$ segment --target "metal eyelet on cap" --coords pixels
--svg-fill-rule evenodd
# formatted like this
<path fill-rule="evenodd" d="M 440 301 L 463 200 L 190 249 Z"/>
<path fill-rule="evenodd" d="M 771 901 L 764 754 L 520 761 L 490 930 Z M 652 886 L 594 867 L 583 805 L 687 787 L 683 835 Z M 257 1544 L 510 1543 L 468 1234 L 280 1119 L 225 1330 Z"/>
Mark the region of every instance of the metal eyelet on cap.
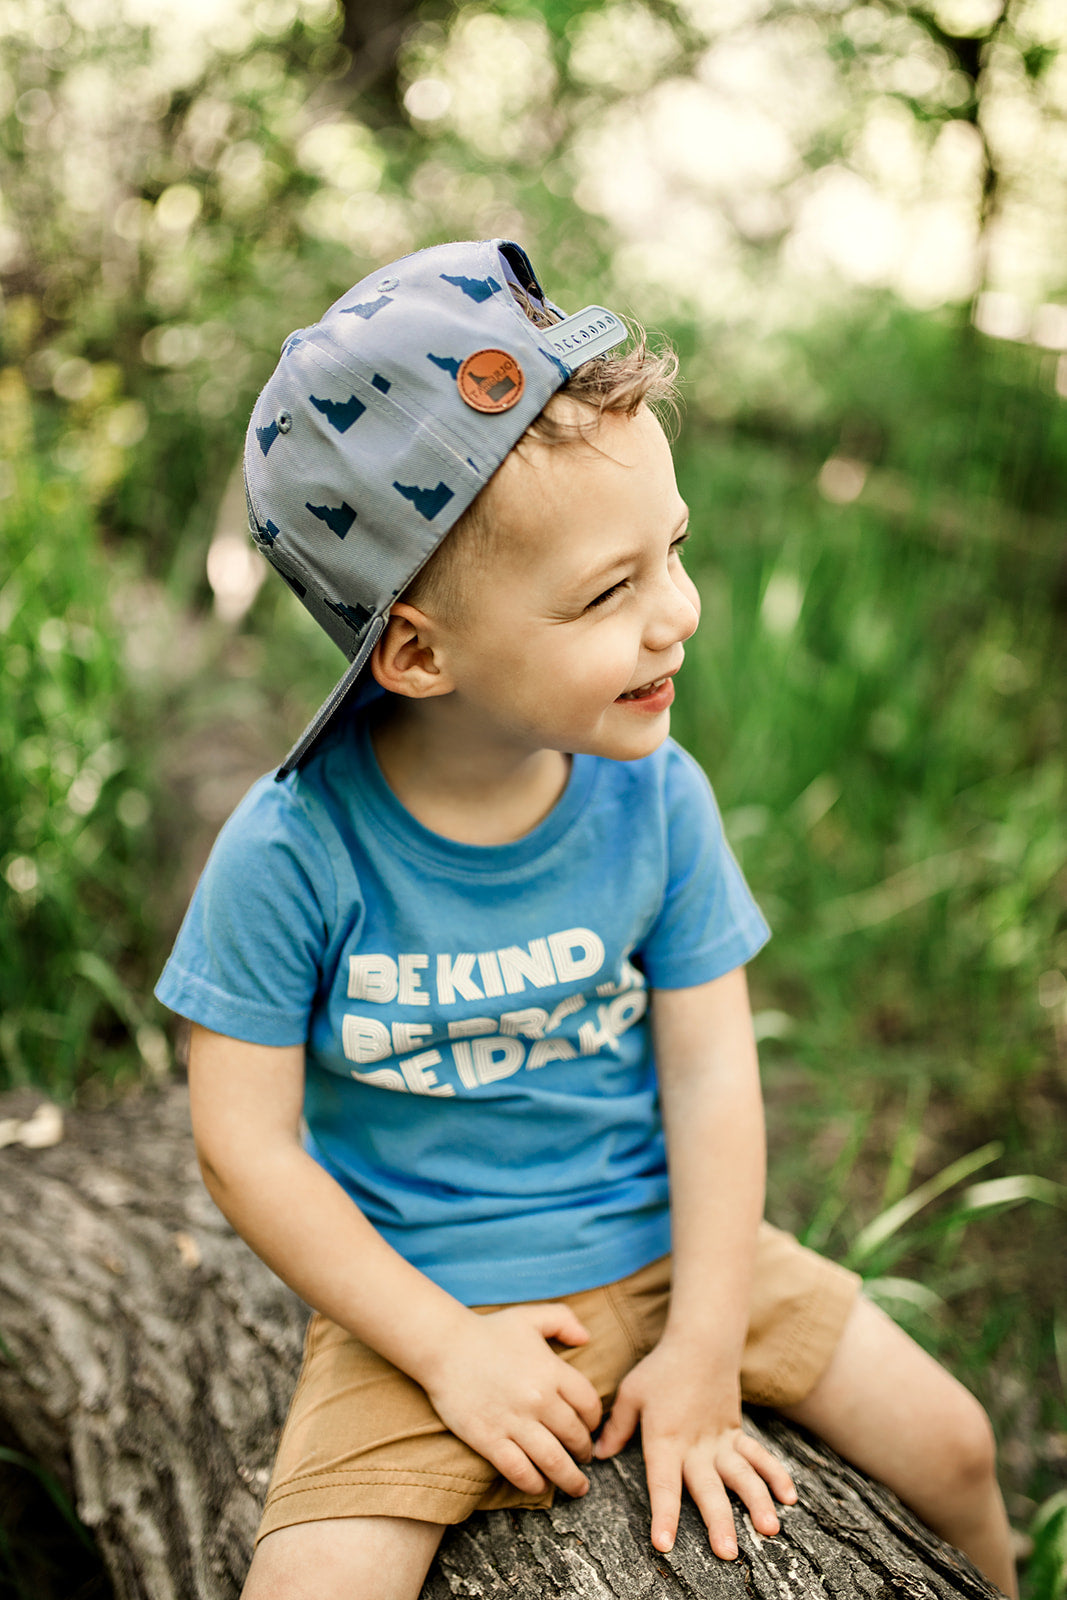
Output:
<path fill-rule="evenodd" d="M 290 412 L 286 411 L 281 411 L 276 419 L 278 431 L 284 434 L 290 432 L 292 425 L 292 417 Z"/>
<path fill-rule="evenodd" d="M 397 287 L 400 279 L 394 276 L 389 276 L 378 282 L 376 286 L 376 291 L 380 294 L 387 293 Z"/>

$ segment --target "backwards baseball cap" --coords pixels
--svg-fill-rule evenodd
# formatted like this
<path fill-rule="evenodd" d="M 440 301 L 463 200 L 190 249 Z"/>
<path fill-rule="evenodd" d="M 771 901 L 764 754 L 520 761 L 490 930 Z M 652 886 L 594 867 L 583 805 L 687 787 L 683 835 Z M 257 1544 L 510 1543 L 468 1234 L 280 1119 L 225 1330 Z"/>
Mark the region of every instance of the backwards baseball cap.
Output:
<path fill-rule="evenodd" d="M 596 305 L 569 317 L 545 297 L 525 252 L 511 241 L 495 240 L 439 245 L 417 252 L 365 278 L 332 305 L 317 324 L 291 334 L 252 414 L 244 457 L 250 531 L 260 549 L 349 660 L 349 667 L 278 769 L 279 780 L 302 763 L 340 710 L 355 697 L 393 605 L 553 395 L 582 363 L 615 347 L 628 336 L 620 317 Z M 537 328 L 515 296 L 560 320 Z"/>

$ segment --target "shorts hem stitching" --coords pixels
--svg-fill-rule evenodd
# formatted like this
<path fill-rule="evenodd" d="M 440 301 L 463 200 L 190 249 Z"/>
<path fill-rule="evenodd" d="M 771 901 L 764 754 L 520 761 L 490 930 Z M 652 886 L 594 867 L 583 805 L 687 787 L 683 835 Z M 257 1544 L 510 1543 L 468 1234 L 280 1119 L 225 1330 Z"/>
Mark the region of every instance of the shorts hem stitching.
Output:
<path fill-rule="evenodd" d="M 295 1494 L 302 1494 L 313 1490 L 368 1485 L 394 1486 L 398 1483 L 459 1494 L 469 1493 L 469 1487 L 486 1488 L 486 1480 L 482 1476 L 425 1472 L 404 1468 L 377 1468 L 372 1471 L 355 1471 L 344 1473 L 310 1474 L 290 1479 L 286 1485 L 270 1492 L 267 1503 L 276 1502 Z"/>

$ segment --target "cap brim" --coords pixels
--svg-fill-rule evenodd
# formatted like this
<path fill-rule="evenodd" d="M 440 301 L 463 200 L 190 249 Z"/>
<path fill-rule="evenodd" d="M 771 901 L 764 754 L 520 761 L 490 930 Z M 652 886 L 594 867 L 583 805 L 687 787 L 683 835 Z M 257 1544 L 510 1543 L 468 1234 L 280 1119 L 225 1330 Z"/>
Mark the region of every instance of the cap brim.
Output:
<path fill-rule="evenodd" d="M 371 620 L 355 657 L 337 684 L 280 765 L 275 776 L 277 781 L 281 781 L 302 764 L 334 718 L 356 691 L 375 645 L 385 628 L 387 617 L 379 614 Z"/>

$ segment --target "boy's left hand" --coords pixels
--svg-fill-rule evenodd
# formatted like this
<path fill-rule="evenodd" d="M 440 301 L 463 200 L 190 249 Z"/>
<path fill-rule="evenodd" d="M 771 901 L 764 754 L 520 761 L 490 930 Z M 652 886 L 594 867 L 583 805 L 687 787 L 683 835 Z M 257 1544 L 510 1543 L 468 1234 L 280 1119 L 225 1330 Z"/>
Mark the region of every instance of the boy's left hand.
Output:
<path fill-rule="evenodd" d="M 610 1415 L 595 1446 L 595 1455 L 602 1459 L 616 1454 L 628 1441 L 640 1420 L 652 1518 L 651 1537 L 655 1548 L 666 1553 L 673 1548 L 679 1518 L 683 1485 L 688 1488 L 706 1524 L 712 1551 L 722 1559 L 734 1559 L 738 1552 L 733 1511 L 726 1490 L 732 1490 L 742 1501 L 758 1534 L 773 1535 L 781 1529 L 770 1491 L 783 1504 L 794 1504 L 797 1497 L 791 1477 L 781 1462 L 741 1430 L 739 1385 L 735 1374 L 729 1380 L 702 1365 L 690 1347 L 684 1350 L 665 1339 L 631 1370 L 621 1384 Z"/>

